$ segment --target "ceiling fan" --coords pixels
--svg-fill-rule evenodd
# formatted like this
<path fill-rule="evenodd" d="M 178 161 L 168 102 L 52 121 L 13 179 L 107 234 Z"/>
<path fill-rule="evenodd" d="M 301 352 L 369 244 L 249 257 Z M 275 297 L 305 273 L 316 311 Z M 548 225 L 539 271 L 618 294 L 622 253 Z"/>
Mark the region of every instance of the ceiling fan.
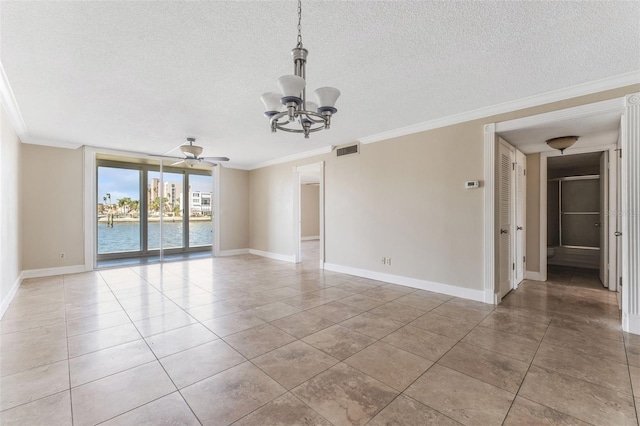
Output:
<path fill-rule="evenodd" d="M 168 158 L 181 160 L 170 165 L 174 166 L 184 163 L 192 167 L 198 164 L 203 163 L 216 167 L 220 162 L 230 161 L 228 157 L 201 157 L 200 155 L 203 151 L 203 147 L 194 144 L 196 138 L 187 138 L 188 145 L 186 144 L 179 147 L 184 155 L 184 158 L 175 156 L 153 155 L 156 157 Z"/>

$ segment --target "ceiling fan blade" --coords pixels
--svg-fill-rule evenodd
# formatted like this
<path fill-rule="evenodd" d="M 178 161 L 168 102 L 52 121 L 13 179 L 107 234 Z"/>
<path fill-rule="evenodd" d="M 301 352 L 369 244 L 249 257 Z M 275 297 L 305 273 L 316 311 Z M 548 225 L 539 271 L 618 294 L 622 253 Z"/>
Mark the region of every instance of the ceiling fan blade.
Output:
<path fill-rule="evenodd" d="M 200 159 L 201 164 L 202 163 L 205 163 L 211 165 L 213 167 L 219 166 L 217 165 L 219 164 L 212 162 L 202 159 Z"/>
<path fill-rule="evenodd" d="M 153 157 L 165 158 L 174 159 L 183 159 L 183 157 L 171 156 L 161 155 L 151 154 L 147 154 L 148 156 Z"/>
<path fill-rule="evenodd" d="M 186 162 L 185 161 L 183 158 L 181 161 L 176 162 L 172 164 L 171 165 L 171 166 L 175 166 Z"/>
<path fill-rule="evenodd" d="M 212 161 L 217 162 L 225 162 L 231 160 L 227 157 L 200 157 L 204 160 Z"/>

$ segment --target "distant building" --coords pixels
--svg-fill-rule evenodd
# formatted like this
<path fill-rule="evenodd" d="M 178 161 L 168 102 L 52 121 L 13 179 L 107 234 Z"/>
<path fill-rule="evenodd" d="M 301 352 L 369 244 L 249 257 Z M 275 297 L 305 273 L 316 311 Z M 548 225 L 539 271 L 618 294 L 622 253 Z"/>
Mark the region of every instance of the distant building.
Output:
<path fill-rule="evenodd" d="M 189 191 L 189 210 L 191 216 L 207 216 L 211 215 L 212 209 L 212 192 L 193 191 Z"/>

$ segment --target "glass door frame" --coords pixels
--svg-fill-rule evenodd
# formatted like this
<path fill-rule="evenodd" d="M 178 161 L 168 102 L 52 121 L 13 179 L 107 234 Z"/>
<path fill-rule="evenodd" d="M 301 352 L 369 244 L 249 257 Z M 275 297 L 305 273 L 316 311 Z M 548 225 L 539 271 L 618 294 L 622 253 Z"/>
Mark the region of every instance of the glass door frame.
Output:
<path fill-rule="evenodd" d="M 95 206 L 99 202 L 98 185 L 98 168 L 107 167 L 140 171 L 139 183 L 140 235 L 141 246 L 139 251 L 134 251 L 107 253 L 99 254 L 98 249 L 98 221 L 96 220 L 94 230 L 95 244 L 94 248 L 96 261 L 112 260 L 169 255 L 208 251 L 213 253 L 215 241 L 212 241 L 211 245 L 205 245 L 189 247 L 189 217 L 190 213 L 189 200 L 189 175 L 203 175 L 213 178 L 212 170 L 181 168 L 161 165 L 159 162 L 155 164 L 99 159 L 95 159 Z M 164 249 L 161 237 L 160 242 L 160 248 L 149 250 L 148 245 L 148 202 L 147 198 L 148 184 L 148 172 L 183 174 L 182 187 L 183 200 L 182 235 L 183 245 L 179 248 Z M 215 212 L 212 205 L 212 217 L 211 224 L 213 229 Z M 212 195 L 215 196 L 214 189 L 214 184 L 212 181 Z"/>

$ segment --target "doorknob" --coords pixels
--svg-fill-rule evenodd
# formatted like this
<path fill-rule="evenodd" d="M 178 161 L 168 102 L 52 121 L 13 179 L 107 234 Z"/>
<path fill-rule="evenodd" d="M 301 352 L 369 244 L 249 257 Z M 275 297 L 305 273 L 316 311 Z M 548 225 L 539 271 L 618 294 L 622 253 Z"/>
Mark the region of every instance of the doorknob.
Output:
<path fill-rule="evenodd" d="M 501 229 L 500 232 L 500 234 L 508 234 L 508 230 L 504 229 Z"/>
<path fill-rule="evenodd" d="M 614 235 L 617 236 L 617 237 L 622 235 L 622 233 L 618 231 L 614 232 Z"/>
<path fill-rule="evenodd" d="M 515 229 L 519 230 L 523 230 L 523 227 L 521 226 L 517 226 L 517 228 Z"/>

